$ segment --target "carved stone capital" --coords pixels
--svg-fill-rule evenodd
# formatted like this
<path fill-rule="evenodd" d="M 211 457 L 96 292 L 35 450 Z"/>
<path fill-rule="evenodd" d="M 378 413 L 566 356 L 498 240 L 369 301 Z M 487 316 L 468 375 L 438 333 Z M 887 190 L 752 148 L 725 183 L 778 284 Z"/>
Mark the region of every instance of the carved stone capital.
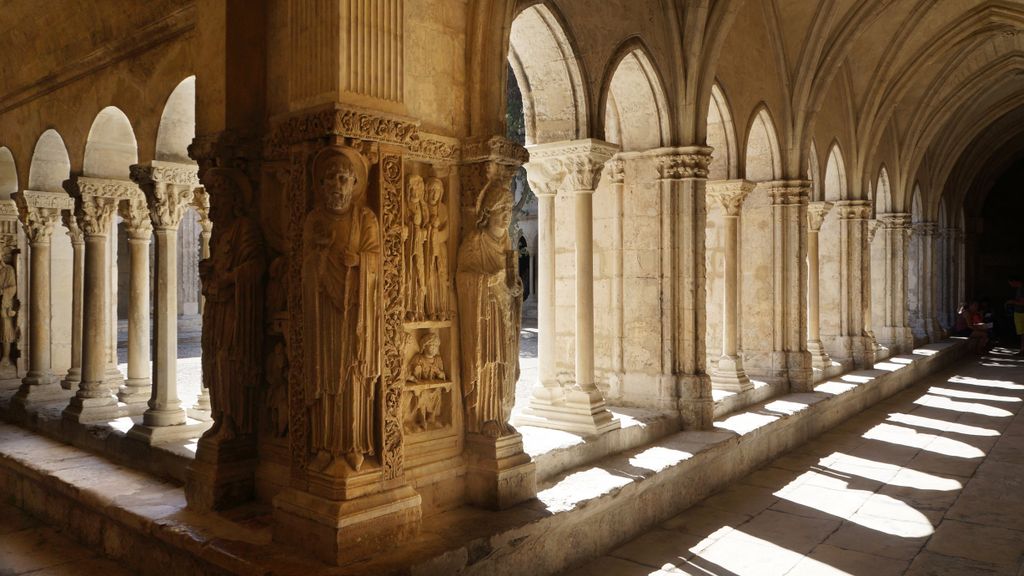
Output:
<path fill-rule="evenodd" d="M 492 161 L 504 164 L 512 164 L 519 166 L 530 160 L 532 153 L 525 148 L 501 136 L 492 136 L 494 137 L 471 139 L 464 143 L 462 150 L 462 163 L 472 163 L 486 161 Z"/>
<path fill-rule="evenodd" d="M 107 196 L 91 195 L 80 195 L 76 200 L 76 208 L 75 217 L 86 238 L 108 235 L 113 216 L 119 201 L 115 198 Z"/>
<path fill-rule="evenodd" d="M 132 165 L 130 171 L 132 180 L 144 187 L 149 183 L 164 183 L 193 188 L 200 186 L 198 165 L 153 160 L 149 165 Z"/>
<path fill-rule="evenodd" d="M 606 163 L 604 173 L 611 183 L 616 184 L 623 184 L 625 179 L 625 161 L 620 155 L 614 156 Z"/>
<path fill-rule="evenodd" d="M 145 197 L 140 190 L 138 196 L 126 201 L 119 203 L 119 212 L 126 226 L 127 232 L 130 238 L 135 239 L 148 240 L 151 236 L 153 226 L 149 209 Z"/>
<path fill-rule="evenodd" d="M 593 139 L 586 139 L 538 145 L 529 148 L 531 162 L 557 163 L 564 178 L 561 188 L 575 192 L 592 192 L 597 188 L 605 165 L 620 149 L 617 145 Z"/>
<path fill-rule="evenodd" d="M 210 218 L 210 197 L 205 187 L 199 187 L 194 190 L 192 205 L 196 210 L 199 215 L 199 222 L 204 234 L 210 234 L 212 230 L 212 221 Z"/>
<path fill-rule="evenodd" d="M 101 196 L 113 198 L 119 202 L 142 197 L 142 192 L 137 183 L 131 181 L 115 179 L 104 179 L 81 176 L 76 178 L 68 184 L 69 192 L 75 196 Z"/>
<path fill-rule="evenodd" d="M 877 216 L 877 219 L 884 229 L 905 230 L 911 228 L 911 214 L 907 213 L 885 213 Z"/>
<path fill-rule="evenodd" d="M 709 199 L 716 202 L 721 205 L 727 216 L 734 217 L 739 216 L 743 202 L 748 195 L 753 191 L 757 184 L 753 182 L 745 180 L 717 180 L 713 181 L 708 181 L 706 185 L 706 191 Z"/>
<path fill-rule="evenodd" d="M 79 224 L 72 210 L 66 210 L 61 213 L 62 222 L 66 229 L 66 232 L 71 241 L 72 245 L 80 245 L 84 243 L 84 233 Z"/>
<path fill-rule="evenodd" d="M 19 212 L 17 204 L 12 198 L 8 200 L 0 200 L 0 219 L 17 219 L 19 215 Z"/>
<path fill-rule="evenodd" d="M 73 200 L 70 196 L 60 193 L 25 190 L 11 194 L 17 206 L 20 220 L 30 244 L 49 243 L 52 236 L 53 225 L 63 210 L 70 209 L 73 205 Z"/>
<path fill-rule="evenodd" d="M 938 231 L 938 222 L 920 222 L 913 224 L 913 228 L 914 234 L 923 237 L 931 237 L 936 235 Z"/>
<path fill-rule="evenodd" d="M 800 180 L 778 180 L 765 183 L 761 185 L 767 187 L 772 200 L 773 205 L 795 205 L 807 203 L 812 189 L 813 185 L 810 181 Z"/>
<path fill-rule="evenodd" d="M 527 179 L 532 190 L 536 196 L 540 197 L 556 195 L 565 178 L 565 174 L 559 161 L 553 160 L 532 160 L 524 166 L 527 173 Z"/>
<path fill-rule="evenodd" d="M 869 219 L 871 211 L 871 205 L 869 201 L 865 200 L 841 200 L 834 203 L 841 220 L 846 220 Z"/>
<path fill-rule="evenodd" d="M 709 167 L 712 160 L 713 148 L 702 146 L 686 146 L 688 147 L 663 148 L 652 150 L 649 154 L 655 159 L 660 180 L 707 179 Z"/>
<path fill-rule="evenodd" d="M 867 241 L 870 245 L 874 240 L 877 230 L 881 227 L 881 222 L 876 219 L 869 219 L 867 226 Z"/>
<path fill-rule="evenodd" d="M 833 206 L 833 202 L 819 201 L 808 203 L 808 209 L 807 213 L 808 221 L 809 230 L 816 232 L 820 230 L 825 218 Z"/>

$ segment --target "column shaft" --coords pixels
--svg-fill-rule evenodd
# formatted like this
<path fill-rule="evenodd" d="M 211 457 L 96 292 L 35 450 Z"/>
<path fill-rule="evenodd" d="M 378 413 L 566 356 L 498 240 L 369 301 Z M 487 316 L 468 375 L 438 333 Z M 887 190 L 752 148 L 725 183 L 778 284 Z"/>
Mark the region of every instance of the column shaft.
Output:
<path fill-rule="evenodd" d="M 555 258 L 555 194 L 538 194 L 538 280 L 537 284 L 538 294 L 538 371 L 540 384 L 547 388 L 558 388 L 556 369 L 556 341 L 555 296 L 556 273 Z"/>
<path fill-rule="evenodd" d="M 62 382 L 62 387 L 69 390 L 73 390 L 81 380 L 82 372 L 83 305 L 85 253 L 85 244 L 79 233 L 79 239 L 72 239 L 73 260 L 72 295 L 71 365 L 65 378 Z"/>
<path fill-rule="evenodd" d="M 128 346 L 128 359 L 127 378 L 119 399 L 126 403 L 145 403 L 151 395 L 150 336 L 150 287 L 149 283 L 150 269 L 149 262 L 150 230 L 142 232 L 129 232 L 130 270 L 129 289 Z"/>
<path fill-rule="evenodd" d="M 576 344 L 575 348 L 576 370 L 576 386 L 583 391 L 597 391 L 594 381 L 594 308 L 593 285 L 594 281 L 593 268 L 593 199 L 591 191 L 575 191 L 575 206 L 576 304 Z"/>
<path fill-rule="evenodd" d="M 51 340 L 50 336 L 51 304 L 50 281 L 50 239 L 48 235 L 30 243 L 30 299 L 29 364 L 25 382 L 34 385 L 46 385 L 52 381 L 51 364 Z"/>
<path fill-rule="evenodd" d="M 152 395 L 149 402 L 149 409 L 143 414 L 143 421 L 146 426 L 172 426 L 186 423 L 186 415 L 178 397 L 176 365 L 177 361 L 177 230 L 170 228 L 157 228 L 154 233 L 156 238 L 156 314 L 154 342 L 155 360 L 152 378 Z"/>

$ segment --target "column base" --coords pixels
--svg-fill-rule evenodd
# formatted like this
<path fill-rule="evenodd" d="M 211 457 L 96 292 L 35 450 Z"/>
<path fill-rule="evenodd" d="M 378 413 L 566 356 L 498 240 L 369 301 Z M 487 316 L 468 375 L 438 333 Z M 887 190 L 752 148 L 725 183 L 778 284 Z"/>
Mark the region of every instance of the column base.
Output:
<path fill-rule="evenodd" d="M 712 395 L 712 389 L 709 377 L 704 374 L 686 374 L 677 377 L 678 403 L 678 409 L 684 430 L 711 430 L 714 426 L 714 401 Z"/>
<path fill-rule="evenodd" d="M 738 356 L 730 356 L 724 355 L 720 357 L 717 368 L 710 374 L 711 385 L 713 389 L 723 390 L 733 392 L 743 392 L 753 388 L 752 384 L 745 372 L 742 366 L 742 359 Z"/>
<path fill-rule="evenodd" d="M 466 480 L 467 498 L 473 505 L 494 510 L 502 510 L 524 501 L 534 499 L 537 491 L 536 478 L 536 467 L 530 456 L 523 451 L 522 437 L 519 433 L 494 439 L 477 434 L 466 434 L 466 448 L 469 459 Z"/>
<path fill-rule="evenodd" d="M 211 426 L 211 422 L 200 422 L 192 420 L 178 425 L 155 426 L 144 424 L 136 424 L 127 432 L 127 437 L 150 445 L 168 442 L 187 440 L 199 437 Z"/>
<path fill-rule="evenodd" d="M 855 369 L 872 369 L 877 358 L 874 340 L 869 336 L 850 337 L 851 351 Z"/>
<path fill-rule="evenodd" d="M 119 417 L 119 409 L 116 399 L 112 396 L 106 396 L 86 398 L 74 396 L 63 412 L 63 419 L 81 423 L 88 423 L 112 420 Z"/>
<path fill-rule="evenodd" d="M 535 402 L 533 396 L 528 407 L 518 414 L 515 420 L 515 425 L 533 426 L 563 431 L 586 436 L 595 436 L 621 427 L 621 422 L 607 410 L 602 394 L 599 390 L 589 391 L 571 389 L 563 390 L 561 394 L 553 393 L 549 399 L 539 398 Z"/>
<path fill-rule="evenodd" d="M 421 522 L 421 497 L 408 485 L 349 500 L 331 500 L 292 488 L 286 488 L 277 494 L 273 501 L 274 530 L 273 537 L 276 542 L 309 551 L 322 561 L 335 566 L 345 565 L 388 552 L 417 533 Z"/>
<path fill-rule="evenodd" d="M 199 441 L 195 460 L 190 467 L 185 489 L 187 502 L 190 508 L 204 511 L 226 509 L 252 499 L 255 492 L 255 471 L 258 463 L 255 439 L 246 435 L 226 440 L 203 436 Z"/>
<path fill-rule="evenodd" d="M 203 387 L 197 398 L 197 402 L 193 408 L 189 410 L 189 417 L 202 421 L 208 421 L 212 420 L 212 408 L 208 389 Z"/>
<path fill-rule="evenodd" d="M 151 383 L 149 378 L 141 378 L 137 379 L 126 379 L 117 394 L 118 400 L 126 405 L 130 415 L 139 415 L 144 413 L 148 408 L 148 402 L 152 395 L 152 390 Z"/>
<path fill-rule="evenodd" d="M 779 364 L 783 375 L 789 383 L 791 392 L 808 392 L 813 390 L 813 371 L 811 361 L 811 355 L 806 351 L 778 351 L 772 354 L 777 355 Z"/>
<path fill-rule="evenodd" d="M 68 393 L 55 381 L 39 384 L 28 384 L 23 381 L 17 392 L 11 400 L 12 407 L 23 408 L 29 404 L 59 401 L 68 399 Z"/>
<path fill-rule="evenodd" d="M 150 408 L 143 413 L 143 425 L 149 427 L 157 428 L 158 427 L 171 427 L 183 425 L 187 422 L 187 416 L 185 410 L 181 408 L 157 410 L 158 409 Z"/>
<path fill-rule="evenodd" d="M 124 376 L 116 366 L 110 363 L 105 370 L 103 383 L 114 393 L 117 393 L 124 384 L 126 380 Z"/>
<path fill-rule="evenodd" d="M 66 390 L 76 390 L 78 385 L 81 381 L 81 367 L 71 368 L 66 375 L 60 382 L 61 387 Z"/>

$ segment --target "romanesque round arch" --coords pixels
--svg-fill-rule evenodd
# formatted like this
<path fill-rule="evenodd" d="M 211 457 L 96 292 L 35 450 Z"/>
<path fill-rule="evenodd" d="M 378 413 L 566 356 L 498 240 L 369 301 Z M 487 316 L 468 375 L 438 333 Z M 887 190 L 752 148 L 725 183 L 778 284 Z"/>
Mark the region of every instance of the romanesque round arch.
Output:
<path fill-rule="evenodd" d="M 84 175 L 90 177 L 129 180 L 129 167 L 138 162 L 138 145 L 132 125 L 127 116 L 117 107 L 109 106 L 99 112 L 92 123 L 85 146 L 83 169 Z"/>
<path fill-rule="evenodd" d="M 19 184 L 16 163 L 13 155 L 7 147 L 0 147 L 0 200 L 11 198 L 10 195 L 19 190 Z"/>
<path fill-rule="evenodd" d="M 36 143 L 29 169 L 28 189 L 42 191 L 63 192 L 63 182 L 70 177 L 71 162 L 63 139 L 55 129 L 49 129 L 42 133 Z"/>
<path fill-rule="evenodd" d="M 188 155 L 188 148 L 195 136 L 196 116 L 196 97 L 195 76 L 190 76 L 178 84 L 169 96 L 162 112 L 156 140 L 155 159 L 165 161 L 187 163 L 194 162 Z"/>

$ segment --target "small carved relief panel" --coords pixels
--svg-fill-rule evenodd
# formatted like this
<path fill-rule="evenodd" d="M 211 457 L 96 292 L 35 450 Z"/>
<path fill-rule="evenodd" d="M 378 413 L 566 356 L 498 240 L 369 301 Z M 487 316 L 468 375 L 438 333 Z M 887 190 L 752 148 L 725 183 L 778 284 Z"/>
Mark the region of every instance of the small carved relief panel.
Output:
<path fill-rule="evenodd" d="M 427 328 L 411 331 L 406 353 L 406 385 L 404 399 L 404 427 L 406 434 L 411 436 L 427 432 L 450 429 L 452 424 L 452 383 L 448 375 L 449 353 L 447 343 L 443 347 L 441 338 L 436 330 Z"/>
<path fill-rule="evenodd" d="M 447 320 L 451 319 L 451 282 L 449 260 L 450 215 L 445 181 L 436 175 L 422 174 L 429 171 L 424 167 L 418 167 L 417 172 L 408 176 L 405 189 L 405 216 L 403 224 L 403 238 L 405 243 L 406 295 L 406 319 L 410 321 Z"/>

